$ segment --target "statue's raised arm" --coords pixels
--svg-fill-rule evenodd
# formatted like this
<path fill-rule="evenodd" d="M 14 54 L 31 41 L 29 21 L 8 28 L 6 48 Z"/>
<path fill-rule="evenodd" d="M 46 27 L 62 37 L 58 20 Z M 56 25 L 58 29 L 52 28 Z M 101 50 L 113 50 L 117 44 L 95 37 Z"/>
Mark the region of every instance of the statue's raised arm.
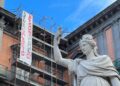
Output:
<path fill-rule="evenodd" d="M 56 62 L 64 66 L 68 67 L 69 63 L 70 65 L 71 59 L 64 59 L 61 54 L 60 50 L 58 46 L 60 42 L 62 31 L 62 30 L 63 29 L 59 28 L 55 35 L 54 40 L 54 49 L 53 47 L 54 53 L 54 58 Z"/>

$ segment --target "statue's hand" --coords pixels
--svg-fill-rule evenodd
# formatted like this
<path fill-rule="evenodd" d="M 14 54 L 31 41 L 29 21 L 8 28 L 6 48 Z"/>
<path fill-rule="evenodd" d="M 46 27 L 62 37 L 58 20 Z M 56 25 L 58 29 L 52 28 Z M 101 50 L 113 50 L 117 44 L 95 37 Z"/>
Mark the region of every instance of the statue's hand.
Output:
<path fill-rule="evenodd" d="M 61 26 L 59 29 L 58 27 L 58 30 L 56 34 L 55 33 L 54 41 L 57 42 L 58 45 L 60 42 L 60 40 L 62 32 Z"/>

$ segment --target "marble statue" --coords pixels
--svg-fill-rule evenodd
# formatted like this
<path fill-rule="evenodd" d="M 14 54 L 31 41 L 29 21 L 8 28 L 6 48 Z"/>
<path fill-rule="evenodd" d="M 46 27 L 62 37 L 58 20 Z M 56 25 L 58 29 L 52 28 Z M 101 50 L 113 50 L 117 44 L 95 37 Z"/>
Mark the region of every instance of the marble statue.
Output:
<path fill-rule="evenodd" d="M 73 75 L 74 79 L 73 82 L 74 80 L 74 86 L 120 86 L 120 76 L 119 76 L 117 71 L 113 65 L 113 64 L 109 56 L 107 55 L 99 55 L 97 52 L 97 47 L 96 43 L 93 39 L 92 35 L 88 34 L 83 35 L 81 40 L 79 42 L 79 46 L 82 52 L 86 55 L 86 59 L 85 60 L 83 59 L 79 59 L 81 58 L 77 59 L 73 60 L 74 59 L 68 59 L 62 58 L 61 52 L 60 51 L 58 45 L 60 41 L 61 33 L 61 29 L 59 28 L 57 33 L 56 34 L 54 38 L 54 58 L 56 62 L 66 67 L 68 67 L 70 73 Z"/>

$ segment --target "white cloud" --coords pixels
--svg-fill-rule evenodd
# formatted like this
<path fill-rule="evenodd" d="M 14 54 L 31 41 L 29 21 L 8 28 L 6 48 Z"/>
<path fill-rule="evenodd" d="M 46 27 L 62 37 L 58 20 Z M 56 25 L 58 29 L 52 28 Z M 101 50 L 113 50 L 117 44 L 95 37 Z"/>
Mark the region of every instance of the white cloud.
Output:
<path fill-rule="evenodd" d="M 101 11 L 112 3 L 116 1 L 117 0 L 96 0 L 98 1 L 94 0 L 85 0 L 81 2 L 80 0 L 78 8 L 74 11 L 74 12 L 69 15 L 68 16 L 65 20 L 65 22 L 70 21 L 79 21 L 80 23 L 81 18 L 86 17 L 83 15 L 86 11 L 87 14 L 87 10 L 89 13 L 89 11 L 94 9 L 95 8 L 91 9 L 89 8 L 94 7 L 95 7 L 97 8 L 95 9 L 100 8 L 98 11 L 98 12 Z M 83 19 L 82 21 L 84 21 Z M 89 15 L 88 14 L 88 16 L 89 16 Z"/>
<path fill-rule="evenodd" d="M 83 24 L 92 17 L 94 16 L 101 11 L 107 7 L 111 4 L 117 0 L 96 0 L 98 1 L 94 0 L 82 0 L 78 2 L 79 4 L 77 8 L 74 12 L 67 16 L 63 23 L 64 24 L 65 24 L 69 23 L 67 24 L 71 23 L 72 24 L 70 28 L 69 26 L 69 29 L 73 30 L 77 28 L 78 27 Z"/>
<path fill-rule="evenodd" d="M 77 9 L 71 14 L 67 17 L 65 21 L 68 21 L 71 20 L 73 21 L 79 18 L 77 17 L 81 15 L 81 13 L 83 13 L 85 9 L 89 6 L 92 1 L 93 3 L 93 0 L 87 0 L 89 1 L 84 0 L 83 2 L 78 2 L 80 3 Z"/>

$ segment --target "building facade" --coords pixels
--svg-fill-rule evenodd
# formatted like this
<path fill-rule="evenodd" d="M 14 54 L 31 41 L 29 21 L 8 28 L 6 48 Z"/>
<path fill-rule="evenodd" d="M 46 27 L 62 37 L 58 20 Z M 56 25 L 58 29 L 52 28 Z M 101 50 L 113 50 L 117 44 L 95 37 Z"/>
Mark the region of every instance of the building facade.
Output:
<path fill-rule="evenodd" d="M 53 42 L 54 34 L 51 33 L 37 25 L 33 25 L 33 36 L 32 38 L 33 42 L 32 61 L 32 65 L 30 66 L 19 60 L 20 47 L 20 43 L 21 19 L 15 17 L 17 16 L 13 14 L 2 8 L 0 8 L 0 86 L 72 86 L 72 83 L 70 79 L 70 76 L 68 76 L 68 69 L 63 66 L 58 64 L 54 61 L 53 52 Z M 106 54 L 110 56 L 113 62 L 118 70 L 119 72 L 120 66 L 120 52 L 119 54 L 120 48 L 120 0 L 117 0 L 117 1 L 107 8 L 95 16 L 87 22 L 65 37 L 65 39 L 61 39 L 61 43 L 59 46 L 61 50 L 63 57 L 65 57 L 73 59 L 78 58 L 83 58 L 84 60 L 84 56 L 80 50 L 79 52 L 79 43 L 78 45 L 79 40 L 83 34 L 87 34 L 88 33 L 93 35 L 96 42 L 97 42 L 99 55 L 100 54 Z"/>
<path fill-rule="evenodd" d="M 2 8 L 0 8 L 0 38 L 1 42 L 0 51 L 0 86 L 68 86 L 68 76 L 67 68 L 56 63 L 53 59 L 53 39 L 54 35 L 46 30 L 36 25 L 33 25 L 33 29 L 32 46 L 32 65 L 30 66 L 21 61 L 20 62 L 19 56 L 20 58 L 20 43 L 21 33 L 20 35 L 21 27 L 21 19 L 16 18 L 16 15 L 13 14 Z M 67 44 L 65 39 L 61 39 L 62 42 L 61 43 L 59 47 L 60 47 L 63 57 L 66 57 L 67 55 L 67 50 L 66 52 Z M 65 76 L 67 77 L 64 77 Z"/>

